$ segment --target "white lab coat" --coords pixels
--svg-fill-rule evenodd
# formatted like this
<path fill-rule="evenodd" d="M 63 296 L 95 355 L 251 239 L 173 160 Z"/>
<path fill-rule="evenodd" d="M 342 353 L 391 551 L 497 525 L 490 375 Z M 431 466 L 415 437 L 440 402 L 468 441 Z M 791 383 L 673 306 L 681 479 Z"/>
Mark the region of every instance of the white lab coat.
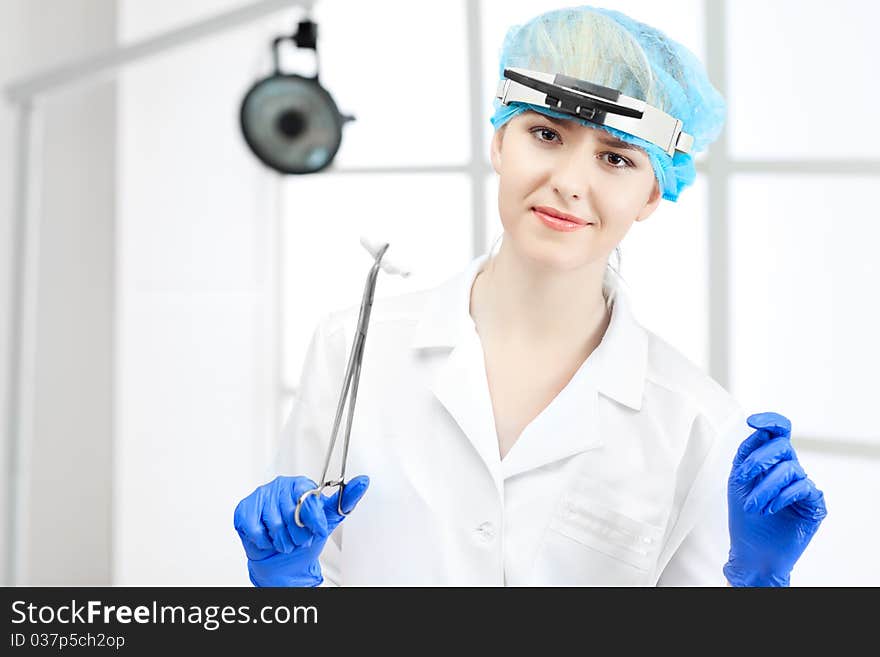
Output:
<path fill-rule="evenodd" d="M 327 541 L 321 560 L 326 585 L 425 586 L 642 585 L 724 586 L 723 566 L 728 550 L 726 483 L 736 448 L 751 433 L 742 410 L 730 394 L 671 346 L 636 322 L 619 282 L 606 287 L 613 315 L 602 341 L 555 399 L 528 425 L 502 461 L 500 456 L 481 343 L 469 311 L 471 286 L 490 255 L 484 254 L 447 282 L 428 290 L 375 300 L 370 319 L 350 441 L 346 479 L 366 473 L 371 484 L 359 504 Z M 281 436 L 278 453 L 269 473 L 320 479 L 360 305 L 324 315 L 315 330 L 305 358 L 298 395 Z M 329 475 L 337 477 L 344 436 L 344 415 Z"/>

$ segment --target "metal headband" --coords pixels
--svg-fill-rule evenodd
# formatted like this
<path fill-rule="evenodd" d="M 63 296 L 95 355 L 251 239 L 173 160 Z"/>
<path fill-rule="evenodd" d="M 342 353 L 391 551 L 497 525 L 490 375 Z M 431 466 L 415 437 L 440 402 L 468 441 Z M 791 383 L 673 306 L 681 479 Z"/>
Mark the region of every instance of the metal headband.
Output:
<path fill-rule="evenodd" d="M 656 145 L 671 157 L 677 152 L 690 153 L 693 146 L 693 136 L 682 131 L 682 122 L 666 113 L 640 100 L 624 95 L 617 90 L 561 74 L 550 74 L 519 68 L 505 68 L 504 79 L 499 82 L 495 98 L 505 105 L 514 102 L 521 102 L 556 110 L 597 124 L 617 129 Z"/>

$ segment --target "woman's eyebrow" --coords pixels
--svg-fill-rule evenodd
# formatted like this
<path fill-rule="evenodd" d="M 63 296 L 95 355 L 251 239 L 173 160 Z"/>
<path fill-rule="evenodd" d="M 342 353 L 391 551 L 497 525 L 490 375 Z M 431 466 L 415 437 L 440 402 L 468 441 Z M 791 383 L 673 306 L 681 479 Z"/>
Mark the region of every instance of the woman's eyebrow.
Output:
<path fill-rule="evenodd" d="M 603 145 L 624 150 L 630 150 L 645 153 L 644 149 L 632 144 L 623 141 L 617 138 L 603 130 L 595 128 L 598 133 L 597 138 Z M 565 119 L 560 119 L 542 114 L 541 118 L 545 119 L 558 126 L 564 129 L 572 129 L 572 121 Z"/>
<path fill-rule="evenodd" d="M 637 146 L 620 140 L 605 132 L 597 137 L 598 141 L 607 146 L 625 150 L 630 150 L 645 153 L 643 149 Z"/>

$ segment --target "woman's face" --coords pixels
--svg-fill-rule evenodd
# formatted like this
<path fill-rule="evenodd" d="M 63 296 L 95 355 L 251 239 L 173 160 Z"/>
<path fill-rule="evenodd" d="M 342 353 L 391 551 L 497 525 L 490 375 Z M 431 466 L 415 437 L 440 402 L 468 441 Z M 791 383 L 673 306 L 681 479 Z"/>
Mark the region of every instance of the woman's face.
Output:
<path fill-rule="evenodd" d="M 491 147 L 492 164 L 499 177 L 499 212 L 505 232 L 515 243 L 518 251 L 553 268 L 569 270 L 598 262 L 603 269 L 611 252 L 622 240 L 634 221 L 644 220 L 654 211 L 662 198 L 648 155 L 642 149 L 620 142 L 604 130 L 586 127 L 574 121 L 556 120 L 534 111 L 526 111 L 513 118 L 494 134 Z M 591 223 L 569 233 L 549 228 L 534 211 L 535 207 L 543 207 L 580 218 Z"/>

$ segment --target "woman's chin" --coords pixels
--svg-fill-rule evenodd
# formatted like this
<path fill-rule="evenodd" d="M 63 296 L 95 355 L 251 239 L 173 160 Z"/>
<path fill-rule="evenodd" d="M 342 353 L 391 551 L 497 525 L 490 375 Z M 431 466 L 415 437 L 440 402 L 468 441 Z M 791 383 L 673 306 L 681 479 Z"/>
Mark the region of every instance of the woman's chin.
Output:
<path fill-rule="evenodd" d="M 555 240 L 547 240 L 531 235 L 523 237 L 519 236 L 511 236 L 511 241 L 516 244 L 515 252 L 533 267 L 543 270 L 564 272 L 578 270 L 600 261 L 607 262 L 607 255 L 593 253 L 591 249 L 585 248 L 583 243 L 561 244 Z"/>

